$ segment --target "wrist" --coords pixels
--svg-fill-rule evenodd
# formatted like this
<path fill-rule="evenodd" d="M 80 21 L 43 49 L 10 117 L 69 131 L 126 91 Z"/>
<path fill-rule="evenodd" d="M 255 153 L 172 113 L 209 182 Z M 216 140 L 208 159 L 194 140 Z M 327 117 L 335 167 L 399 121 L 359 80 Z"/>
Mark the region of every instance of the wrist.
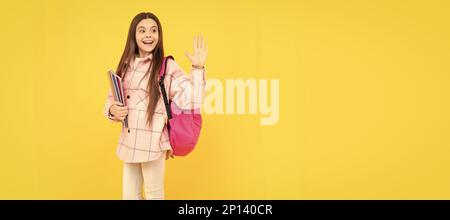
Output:
<path fill-rule="evenodd" d="M 204 69 L 204 65 L 200 66 L 201 65 L 192 65 L 192 68 L 197 69 L 201 69 L 199 70 Z"/>

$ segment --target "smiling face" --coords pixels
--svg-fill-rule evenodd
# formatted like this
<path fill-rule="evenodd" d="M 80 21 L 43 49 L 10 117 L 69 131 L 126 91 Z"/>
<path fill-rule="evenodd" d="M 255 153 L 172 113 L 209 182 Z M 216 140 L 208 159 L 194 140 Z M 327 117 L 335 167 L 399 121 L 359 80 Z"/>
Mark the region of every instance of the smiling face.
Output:
<path fill-rule="evenodd" d="M 142 19 L 138 24 L 136 28 L 136 32 L 135 35 L 136 41 L 139 51 L 139 56 L 142 57 L 148 56 L 155 48 L 157 44 L 159 39 L 159 35 L 157 23 L 152 19 Z"/>

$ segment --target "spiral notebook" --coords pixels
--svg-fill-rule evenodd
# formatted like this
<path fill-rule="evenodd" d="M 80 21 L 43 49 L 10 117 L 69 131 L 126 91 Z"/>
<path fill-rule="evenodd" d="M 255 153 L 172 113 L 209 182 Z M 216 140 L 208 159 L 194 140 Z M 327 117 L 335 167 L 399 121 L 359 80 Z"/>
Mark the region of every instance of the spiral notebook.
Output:
<path fill-rule="evenodd" d="M 114 99 L 114 100 L 119 102 L 122 103 L 123 106 L 126 106 L 124 95 L 123 87 L 122 84 L 122 80 L 113 70 L 109 70 L 108 72 L 108 76 L 110 83 L 111 88 Z M 127 115 L 123 121 L 124 127 L 128 127 L 128 124 Z"/>

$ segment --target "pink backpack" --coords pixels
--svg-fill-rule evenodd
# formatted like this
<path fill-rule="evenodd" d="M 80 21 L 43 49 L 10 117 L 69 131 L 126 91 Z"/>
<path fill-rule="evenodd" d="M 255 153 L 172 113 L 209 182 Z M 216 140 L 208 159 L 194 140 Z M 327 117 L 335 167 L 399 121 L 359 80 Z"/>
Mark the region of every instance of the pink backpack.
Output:
<path fill-rule="evenodd" d="M 179 108 L 175 103 L 168 99 L 166 91 L 164 85 L 165 72 L 167 64 L 167 60 L 170 59 L 174 60 L 173 56 L 166 56 L 163 60 L 159 75 L 160 77 L 159 83 L 164 102 L 168 117 L 168 125 L 169 138 L 173 151 L 173 155 L 178 156 L 185 156 L 193 151 L 198 141 L 202 124 L 202 118 L 199 110 L 183 110 Z"/>

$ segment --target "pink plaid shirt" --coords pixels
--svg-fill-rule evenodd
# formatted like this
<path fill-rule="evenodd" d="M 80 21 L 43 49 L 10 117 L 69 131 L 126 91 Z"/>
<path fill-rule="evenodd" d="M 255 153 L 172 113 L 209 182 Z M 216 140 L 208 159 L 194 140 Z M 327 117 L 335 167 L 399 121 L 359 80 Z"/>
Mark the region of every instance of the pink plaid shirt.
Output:
<path fill-rule="evenodd" d="M 122 127 L 122 130 L 116 151 L 116 155 L 124 162 L 133 163 L 144 162 L 154 160 L 158 158 L 167 151 L 172 152 L 166 125 L 167 116 L 162 96 L 162 94 L 156 106 L 151 126 L 146 123 L 147 116 L 148 98 L 147 84 L 149 76 L 145 77 L 144 76 L 152 61 L 152 54 L 143 58 L 136 57 L 131 63 L 123 79 L 123 82 L 126 104 L 128 108 L 128 128 Z M 183 109 L 200 109 L 204 95 L 206 70 L 192 69 L 189 77 L 174 60 L 168 60 L 164 83 L 169 98 L 179 107 Z M 111 91 L 109 91 L 104 110 L 105 116 L 114 122 L 109 114 L 109 108 L 111 107 L 113 99 Z"/>

